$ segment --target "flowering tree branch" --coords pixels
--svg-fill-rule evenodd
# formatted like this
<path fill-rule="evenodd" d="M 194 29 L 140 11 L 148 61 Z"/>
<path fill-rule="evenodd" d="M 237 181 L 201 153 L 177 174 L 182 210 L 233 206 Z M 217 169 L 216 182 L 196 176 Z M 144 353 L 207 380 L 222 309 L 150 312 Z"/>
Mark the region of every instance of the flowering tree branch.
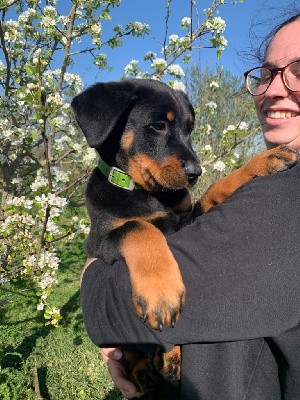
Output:
<path fill-rule="evenodd" d="M 75 57 L 80 54 L 90 55 L 95 65 L 101 70 L 108 67 L 108 56 L 102 52 L 106 48 L 116 49 L 121 46 L 123 37 L 137 37 L 150 36 L 150 25 L 136 21 L 129 21 L 124 28 L 118 24 L 112 25 L 111 34 L 103 38 L 102 21 L 110 22 L 112 7 L 120 7 L 120 0 L 72 0 L 68 9 L 64 0 L 2 0 L 0 10 L 0 50 L 2 56 L 0 63 L 0 85 L 4 92 L 0 100 L 0 182 L 1 198 L 0 221 L 0 285 L 22 276 L 35 282 L 38 299 L 38 309 L 43 311 L 47 322 L 56 326 L 61 318 L 59 308 L 50 303 L 51 293 L 57 281 L 56 272 L 60 261 L 56 253 L 58 245 L 74 239 L 83 239 L 88 232 L 88 223 L 84 209 L 75 206 L 84 198 L 82 183 L 86 180 L 96 160 L 95 152 L 84 144 L 83 136 L 74 123 L 70 106 L 70 99 L 83 89 L 83 83 L 79 75 L 70 71 Z M 141 78 L 148 77 L 163 79 L 176 89 L 184 89 L 182 65 L 188 63 L 197 40 L 207 40 L 219 55 L 227 44 L 222 35 L 226 24 L 216 13 L 224 1 L 212 1 L 211 7 L 204 12 L 202 22 L 193 17 L 197 11 L 197 1 L 187 0 L 189 17 L 183 17 L 181 26 L 184 32 L 182 37 L 173 34 L 168 37 L 173 4 L 171 0 L 166 0 L 165 32 L 163 38 L 156 39 L 156 43 L 161 43 L 163 58 L 157 58 L 155 52 L 147 52 L 143 61 L 150 64 L 150 73 L 138 67 L 138 61 L 134 60 L 125 67 L 125 75 Z M 211 107 L 206 107 L 203 114 L 208 115 L 216 111 Z M 84 37 L 84 46 L 80 43 Z M 66 10 L 64 15 L 60 9 Z"/>

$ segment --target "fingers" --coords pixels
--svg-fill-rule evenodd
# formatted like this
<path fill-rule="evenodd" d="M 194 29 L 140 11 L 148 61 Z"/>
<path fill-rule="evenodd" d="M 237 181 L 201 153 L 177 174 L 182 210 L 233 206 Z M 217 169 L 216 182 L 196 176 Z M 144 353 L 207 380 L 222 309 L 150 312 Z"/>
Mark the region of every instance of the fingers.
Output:
<path fill-rule="evenodd" d="M 124 366 L 121 361 L 120 361 L 122 357 L 122 353 L 120 349 L 116 348 L 102 348 L 101 353 L 103 358 L 108 367 L 108 370 L 112 380 L 117 388 L 121 391 L 122 395 L 128 399 L 136 398 L 140 398 L 144 395 L 138 391 L 135 385 L 127 379 L 127 374 Z"/>
<path fill-rule="evenodd" d="M 116 348 L 102 348 L 101 350 L 101 354 L 103 358 L 106 363 L 108 362 L 108 359 L 119 360 L 122 358 L 122 353 L 120 349 Z"/>
<path fill-rule="evenodd" d="M 134 384 L 127 379 L 127 375 L 124 367 L 122 363 L 119 361 L 108 358 L 107 364 L 108 368 L 108 370 L 114 383 L 117 388 L 121 391 L 122 395 L 128 399 L 135 398 L 141 398 L 143 394 L 139 393 L 136 388 Z"/>

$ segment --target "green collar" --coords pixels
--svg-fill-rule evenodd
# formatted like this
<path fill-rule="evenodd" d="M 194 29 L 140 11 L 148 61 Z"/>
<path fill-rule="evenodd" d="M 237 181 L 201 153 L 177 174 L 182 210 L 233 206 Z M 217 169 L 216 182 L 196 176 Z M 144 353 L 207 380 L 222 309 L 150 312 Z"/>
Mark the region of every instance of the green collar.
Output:
<path fill-rule="evenodd" d="M 105 162 L 100 156 L 99 158 L 98 167 L 103 174 L 108 177 L 108 181 L 114 185 L 128 190 L 141 189 L 143 188 L 138 184 L 134 183 L 134 182 L 130 176 L 123 171 L 115 167 L 112 167 Z"/>

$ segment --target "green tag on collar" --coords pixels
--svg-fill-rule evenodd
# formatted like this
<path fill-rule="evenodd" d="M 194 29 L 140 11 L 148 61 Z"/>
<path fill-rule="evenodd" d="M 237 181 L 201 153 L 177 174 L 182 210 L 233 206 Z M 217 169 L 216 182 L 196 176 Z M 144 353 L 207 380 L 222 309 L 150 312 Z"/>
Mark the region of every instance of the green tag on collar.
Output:
<path fill-rule="evenodd" d="M 134 182 L 130 176 L 123 171 L 115 167 L 112 167 L 109 165 L 100 157 L 99 159 L 98 166 L 100 170 L 104 175 L 108 177 L 108 181 L 113 184 L 117 186 L 128 190 L 141 189 L 142 189 L 142 187 Z"/>

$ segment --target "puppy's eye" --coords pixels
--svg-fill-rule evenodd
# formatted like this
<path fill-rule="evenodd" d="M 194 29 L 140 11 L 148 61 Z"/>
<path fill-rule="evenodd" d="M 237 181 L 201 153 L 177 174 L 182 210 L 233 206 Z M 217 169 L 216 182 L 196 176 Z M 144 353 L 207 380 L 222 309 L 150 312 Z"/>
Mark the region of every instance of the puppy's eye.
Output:
<path fill-rule="evenodd" d="M 150 127 L 155 130 L 161 132 L 162 132 L 166 130 L 167 126 L 165 122 L 161 121 L 162 122 L 155 122 L 150 124 Z"/>

